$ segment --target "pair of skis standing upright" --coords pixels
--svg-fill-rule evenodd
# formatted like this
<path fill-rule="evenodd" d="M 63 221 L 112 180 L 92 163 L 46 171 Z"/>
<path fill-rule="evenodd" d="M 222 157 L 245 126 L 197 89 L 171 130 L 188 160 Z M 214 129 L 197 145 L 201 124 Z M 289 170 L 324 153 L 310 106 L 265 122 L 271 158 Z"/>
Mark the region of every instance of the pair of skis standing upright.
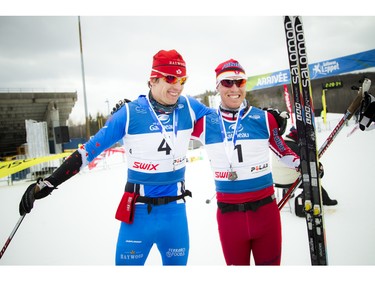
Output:
<path fill-rule="evenodd" d="M 314 109 L 305 41 L 302 22 L 299 16 L 292 17 L 284 16 L 284 25 L 289 63 L 291 84 L 294 101 L 294 110 L 296 117 L 296 123 L 301 164 L 300 167 L 301 174 L 278 204 L 280 210 L 296 189 L 303 183 L 304 199 L 304 205 L 311 261 L 312 265 L 328 265 L 325 234 L 320 180 L 318 171 L 319 159 L 323 154 L 342 128 L 345 122 L 350 119 L 360 106 L 364 93 L 369 90 L 371 83 L 370 79 L 365 79 L 363 86 L 359 89 L 357 97 L 348 108 L 343 117 L 319 150 L 317 150 Z"/>

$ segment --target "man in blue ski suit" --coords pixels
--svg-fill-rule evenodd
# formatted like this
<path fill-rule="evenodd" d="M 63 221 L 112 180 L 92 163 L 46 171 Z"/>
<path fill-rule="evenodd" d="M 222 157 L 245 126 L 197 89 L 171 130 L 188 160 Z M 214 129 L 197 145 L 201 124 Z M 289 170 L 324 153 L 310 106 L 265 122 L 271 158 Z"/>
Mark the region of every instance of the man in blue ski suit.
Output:
<path fill-rule="evenodd" d="M 127 181 L 124 194 L 117 209 L 116 218 L 121 221 L 116 250 L 116 265 L 144 265 L 152 246 L 156 244 L 161 255 L 163 265 L 187 265 L 189 250 L 189 240 L 188 225 L 185 206 L 185 197 L 192 195 L 184 186 L 186 155 L 192 131 L 197 120 L 212 111 L 191 97 L 181 96 L 187 78 L 185 62 L 180 54 L 174 50 L 167 51 L 161 50 L 154 56 L 151 74 L 148 83 L 150 90 L 148 95 L 142 95 L 132 102 L 126 104 L 112 115 L 105 125 L 97 134 L 68 157 L 60 167 L 50 176 L 45 179 L 38 179 L 36 183 L 29 186 L 22 197 L 19 208 L 21 216 L 29 213 L 33 207 L 35 199 L 40 199 L 46 197 L 58 186 L 76 174 L 92 161 L 103 151 L 123 139 L 128 166 Z"/>

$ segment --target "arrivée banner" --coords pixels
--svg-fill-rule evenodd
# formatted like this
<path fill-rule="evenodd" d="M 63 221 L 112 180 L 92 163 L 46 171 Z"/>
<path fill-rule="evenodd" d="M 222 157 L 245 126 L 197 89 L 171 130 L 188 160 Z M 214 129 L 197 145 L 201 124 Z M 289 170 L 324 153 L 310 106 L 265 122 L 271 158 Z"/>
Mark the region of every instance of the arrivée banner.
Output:
<path fill-rule="evenodd" d="M 375 49 L 351 55 L 329 60 L 311 64 L 309 64 L 309 68 L 310 80 L 328 77 L 360 70 L 372 67 L 375 67 Z M 275 72 L 254 76 L 248 77 L 246 89 L 248 91 L 256 90 L 288 84 L 290 83 L 290 73 L 289 69 Z"/>

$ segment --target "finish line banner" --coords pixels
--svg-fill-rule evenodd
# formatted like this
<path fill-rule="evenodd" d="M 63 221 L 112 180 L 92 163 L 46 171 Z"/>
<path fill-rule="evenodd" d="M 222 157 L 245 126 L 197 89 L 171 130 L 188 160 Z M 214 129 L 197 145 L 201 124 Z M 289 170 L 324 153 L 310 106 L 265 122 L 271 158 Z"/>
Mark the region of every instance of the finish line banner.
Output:
<path fill-rule="evenodd" d="M 309 64 L 309 71 L 311 80 L 334 76 L 345 73 L 351 72 L 368 68 L 375 67 L 375 49 L 347 56 L 325 61 L 312 64 Z M 290 72 L 289 69 L 286 70 L 274 72 L 261 75 L 248 77 L 246 89 L 248 91 L 256 90 L 288 84 L 290 84 Z"/>
<path fill-rule="evenodd" d="M 61 154 L 56 154 L 54 155 L 37 158 L 23 159 L 0 162 L 0 178 L 6 177 L 7 176 L 18 172 L 35 165 L 45 162 L 66 157 L 72 154 L 70 153 L 59 153 Z"/>

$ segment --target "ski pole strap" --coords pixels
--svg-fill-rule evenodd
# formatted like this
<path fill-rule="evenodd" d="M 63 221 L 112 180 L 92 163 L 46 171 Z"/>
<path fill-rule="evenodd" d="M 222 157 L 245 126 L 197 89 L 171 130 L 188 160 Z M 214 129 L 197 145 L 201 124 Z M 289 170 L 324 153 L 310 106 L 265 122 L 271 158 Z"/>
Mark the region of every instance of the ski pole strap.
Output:
<path fill-rule="evenodd" d="M 217 202 L 219 208 L 222 214 L 224 213 L 237 211 L 238 212 L 242 211 L 243 212 L 250 210 L 254 212 L 260 207 L 267 204 L 271 203 L 275 199 L 275 195 L 274 194 L 272 195 L 257 201 L 243 203 L 241 204 L 234 204 L 219 202 Z"/>
<path fill-rule="evenodd" d="M 139 202 L 143 203 L 148 204 L 148 213 L 150 213 L 152 209 L 152 205 L 156 206 L 161 205 L 168 204 L 168 203 L 182 199 L 185 201 L 184 197 L 188 196 L 191 197 L 192 197 L 192 195 L 191 191 L 187 190 L 185 190 L 181 195 L 175 196 L 155 197 L 138 196 L 136 200 L 136 202 Z"/>

